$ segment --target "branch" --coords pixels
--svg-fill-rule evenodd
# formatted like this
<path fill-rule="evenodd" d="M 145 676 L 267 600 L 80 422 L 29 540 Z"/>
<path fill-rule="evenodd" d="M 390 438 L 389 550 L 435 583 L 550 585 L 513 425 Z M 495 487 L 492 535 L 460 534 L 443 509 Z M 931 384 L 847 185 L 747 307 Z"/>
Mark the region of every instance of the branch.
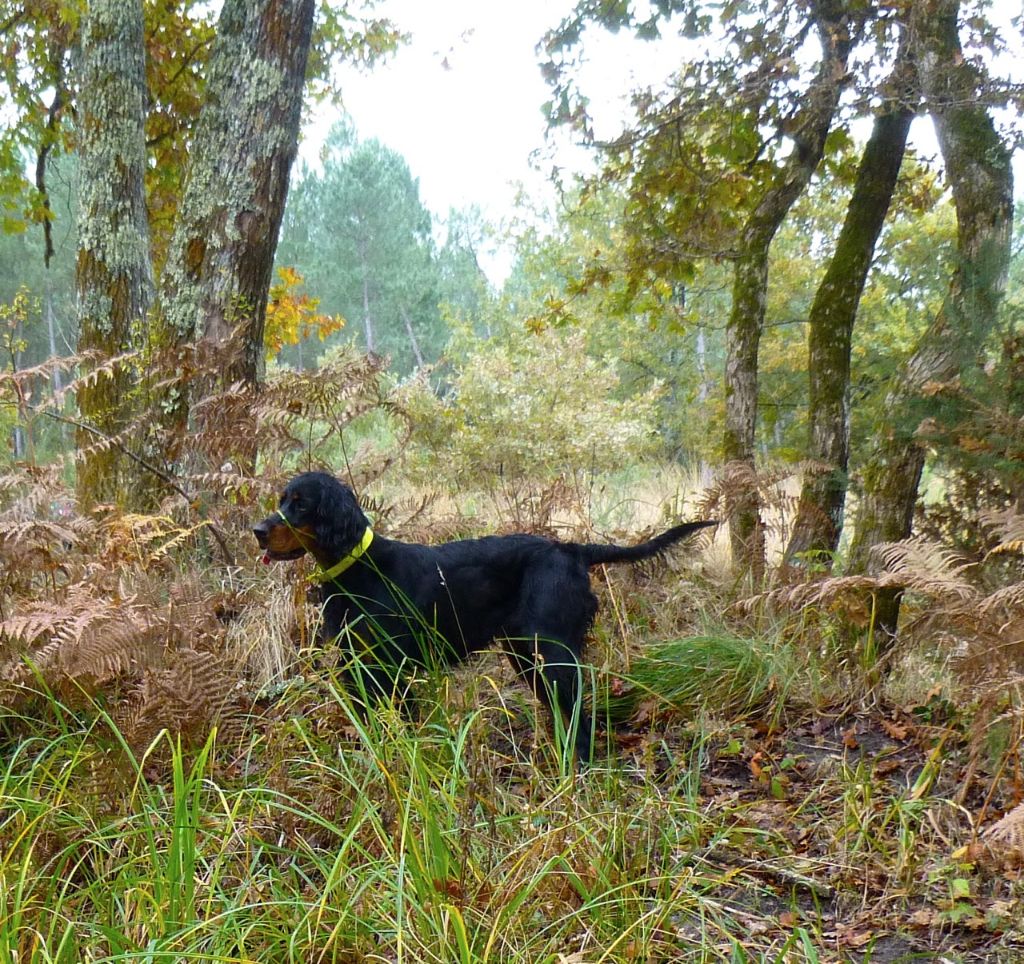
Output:
<path fill-rule="evenodd" d="M 22 21 L 26 19 L 27 14 L 25 8 L 11 15 L 6 21 L 0 23 L 0 35 L 5 34 Z"/>
<path fill-rule="evenodd" d="M 44 235 L 44 267 L 48 270 L 55 252 L 53 243 L 52 230 L 51 204 L 46 179 L 48 157 L 56 141 L 56 130 L 60 112 L 64 105 L 66 92 L 63 69 L 62 50 L 55 48 L 50 48 L 55 74 L 53 100 L 48 110 L 46 126 L 41 136 L 37 157 L 35 177 L 36 187 L 42 198 L 44 213 L 42 220 Z"/>
<path fill-rule="evenodd" d="M 140 457 L 115 438 L 109 436 L 94 427 L 75 419 L 44 409 L 37 409 L 37 413 L 85 431 L 114 446 L 141 467 L 155 475 L 184 499 L 187 505 L 192 506 L 194 497 L 171 476 Z M 217 542 L 227 565 L 235 566 L 236 562 L 227 544 L 223 534 L 216 525 L 209 520 L 205 520 L 208 528 Z"/>

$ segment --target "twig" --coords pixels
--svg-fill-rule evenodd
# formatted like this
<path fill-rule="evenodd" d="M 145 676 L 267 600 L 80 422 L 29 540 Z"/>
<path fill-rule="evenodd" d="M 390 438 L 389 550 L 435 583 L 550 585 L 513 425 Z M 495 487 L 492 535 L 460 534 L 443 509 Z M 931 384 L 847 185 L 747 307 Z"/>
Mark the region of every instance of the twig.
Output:
<path fill-rule="evenodd" d="M 116 447 L 124 454 L 139 465 L 157 476 L 191 505 L 193 497 L 170 476 L 133 452 L 118 440 L 83 422 L 45 409 L 36 409 L 37 413 L 85 431 Z"/>
<path fill-rule="evenodd" d="M 798 872 L 777 864 L 753 861 L 744 864 L 741 869 L 751 872 L 756 875 L 773 876 L 792 886 L 801 887 L 809 891 L 821 900 L 831 900 L 835 894 L 834 887 Z"/>
<path fill-rule="evenodd" d="M 183 498 L 188 506 L 193 506 L 194 497 L 171 476 L 136 454 L 115 438 L 109 436 L 94 427 L 75 419 L 44 409 L 38 409 L 37 413 L 85 431 L 112 445 L 141 467 L 157 476 L 173 490 Z M 223 534 L 213 522 L 206 520 L 206 526 L 217 542 L 227 565 L 233 566 L 237 563 L 227 544 Z"/>

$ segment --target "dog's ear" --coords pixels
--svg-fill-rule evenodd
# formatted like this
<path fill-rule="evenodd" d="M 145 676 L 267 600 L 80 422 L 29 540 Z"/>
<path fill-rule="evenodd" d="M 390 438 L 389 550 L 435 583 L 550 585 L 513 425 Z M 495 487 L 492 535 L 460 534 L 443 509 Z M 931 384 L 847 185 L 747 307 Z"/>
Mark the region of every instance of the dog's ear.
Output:
<path fill-rule="evenodd" d="M 319 504 L 316 511 L 314 529 L 317 543 L 328 555 L 339 558 L 359 543 L 368 525 L 368 521 L 358 504 L 355 495 L 349 487 L 331 478 L 321 489 Z"/>

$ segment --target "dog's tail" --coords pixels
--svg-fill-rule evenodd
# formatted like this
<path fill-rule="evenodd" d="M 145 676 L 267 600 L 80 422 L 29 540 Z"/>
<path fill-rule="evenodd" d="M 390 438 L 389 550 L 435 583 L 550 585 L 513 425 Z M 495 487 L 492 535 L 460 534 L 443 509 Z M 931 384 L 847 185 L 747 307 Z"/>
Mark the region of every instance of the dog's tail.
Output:
<path fill-rule="evenodd" d="M 680 524 L 649 540 L 634 546 L 627 547 L 610 544 L 577 544 L 577 550 L 587 567 L 605 563 L 636 562 L 654 557 L 669 549 L 675 543 L 687 538 L 701 529 L 719 524 L 713 520 Z"/>

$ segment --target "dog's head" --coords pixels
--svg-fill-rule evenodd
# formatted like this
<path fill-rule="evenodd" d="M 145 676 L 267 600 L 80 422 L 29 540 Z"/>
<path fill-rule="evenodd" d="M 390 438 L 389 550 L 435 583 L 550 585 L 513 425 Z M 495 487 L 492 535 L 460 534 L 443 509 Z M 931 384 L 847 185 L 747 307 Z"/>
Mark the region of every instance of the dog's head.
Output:
<path fill-rule="evenodd" d="M 309 551 L 321 565 L 328 565 L 338 560 L 358 544 L 369 524 L 351 489 L 325 472 L 307 472 L 294 477 L 284 489 L 276 511 L 253 527 L 253 532 L 264 555 L 264 562 L 296 559 Z"/>

